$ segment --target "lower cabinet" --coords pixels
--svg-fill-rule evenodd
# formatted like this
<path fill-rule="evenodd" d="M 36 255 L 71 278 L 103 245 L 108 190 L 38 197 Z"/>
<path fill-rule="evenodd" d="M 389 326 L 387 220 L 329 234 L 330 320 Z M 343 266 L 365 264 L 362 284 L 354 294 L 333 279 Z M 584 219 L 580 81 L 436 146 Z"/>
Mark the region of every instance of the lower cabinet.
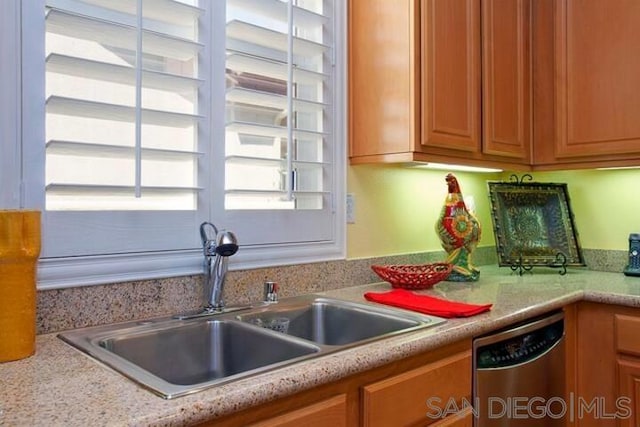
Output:
<path fill-rule="evenodd" d="M 471 391 L 472 364 L 470 340 L 465 340 L 400 360 L 327 384 L 204 423 L 211 426 L 273 426 L 338 427 L 342 426 L 391 427 L 399 426 L 470 427 L 473 423 Z M 588 427 L 625 427 L 640 426 L 640 308 L 635 308 L 588 302 L 581 302 L 565 307 L 567 398 L 567 426 Z"/>
<path fill-rule="evenodd" d="M 431 427 L 473 427 L 473 412 L 471 407 L 465 409 L 454 415 L 448 416 L 435 423 L 431 424 Z"/>
<path fill-rule="evenodd" d="M 640 425 L 640 309 L 613 305 L 590 303 L 580 303 L 577 308 L 576 375 L 576 387 L 573 402 L 573 411 L 574 425 L 581 427 L 628 427 Z"/>
<path fill-rule="evenodd" d="M 306 427 L 324 427 L 328 426 L 335 427 L 347 427 L 347 415 L 346 395 L 342 394 L 305 407 L 259 422 L 249 425 L 253 427 L 296 427 L 304 425 Z"/>
<path fill-rule="evenodd" d="M 410 425 L 429 425 L 437 427 L 470 427 L 472 423 L 472 411 L 468 405 L 471 401 L 471 340 L 465 340 L 420 354 L 412 356 L 308 390 L 201 424 L 202 426 L 311 427 L 371 426 L 398 427 Z"/>
<path fill-rule="evenodd" d="M 616 362 L 618 374 L 618 399 L 616 406 L 616 411 L 621 421 L 619 426 L 638 426 L 640 422 L 640 321 L 640 310 L 633 315 L 625 314 L 614 314 L 614 321 L 617 358 Z"/>
<path fill-rule="evenodd" d="M 460 413 L 470 405 L 471 375 L 460 375 L 461 371 L 471 373 L 471 351 L 465 351 L 396 376 L 363 387 L 363 425 L 367 427 L 384 427 L 394 425 L 427 425 L 439 422 L 444 423 L 439 425 L 467 425 L 455 423 L 466 417 L 470 420 L 470 416 Z"/>
<path fill-rule="evenodd" d="M 618 377 L 618 389 L 621 400 L 617 402 L 616 408 L 616 412 L 619 416 L 620 420 L 619 426 L 627 426 L 631 427 L 639 425 L 640 419 L 638 416 L 640 408 L 640 358 L 632 358 L 618 357 L 617 363 Z"/>

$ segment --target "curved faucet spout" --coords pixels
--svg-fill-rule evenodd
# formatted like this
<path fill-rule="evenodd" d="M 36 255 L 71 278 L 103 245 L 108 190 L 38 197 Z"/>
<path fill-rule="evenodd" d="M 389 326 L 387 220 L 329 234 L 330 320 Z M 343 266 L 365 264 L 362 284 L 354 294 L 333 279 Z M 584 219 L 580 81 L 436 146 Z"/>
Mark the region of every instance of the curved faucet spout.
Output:
<path fill-rule="evenodd" d="M 216 255 L 214 261 L 211 265 L 210 282 L 211 280 L 210 290 L 207 308 L 210 310 L 221 311 L 224 307 L 223 295 L 227 269 L 228 258 L 220 255 Z"/>
<path fill-rule="evenodd" d="M 227 270 L 228 261 L 228 257 L 234 255 L 239 249 L 237 239 L 233 232 L 224 230 L 219 230 L 212 224 L 208 222 L 204 222 L 200 227 L 200 232 L 202 239 L 205 261 L 205 282 L 204 286 L 205 294 L 205 312 L 223 311 L 224 307 L 223 293 Z M 215 237 L 212 239 L 205 228 L 212 228 L 215 232 Z"/>

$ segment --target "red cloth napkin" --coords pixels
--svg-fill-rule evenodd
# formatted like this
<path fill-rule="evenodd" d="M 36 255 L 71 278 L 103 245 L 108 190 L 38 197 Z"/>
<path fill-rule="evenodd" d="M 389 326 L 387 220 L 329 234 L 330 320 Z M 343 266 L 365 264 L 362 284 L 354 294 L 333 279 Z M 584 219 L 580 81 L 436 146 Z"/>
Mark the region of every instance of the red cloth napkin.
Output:
<path fill-rule="evenodd" d="M 445 300 L 425 295 L 418 295 L 403 289 L 395 289 L 391 291 L 383 293 L 378 293 L 368 292 L 363 295 L 369 301 L 388 305 L 446 318 L 463 317 L 467 317 L 482 313 L 491 309 L 492 304 L 477 305 Z"/>

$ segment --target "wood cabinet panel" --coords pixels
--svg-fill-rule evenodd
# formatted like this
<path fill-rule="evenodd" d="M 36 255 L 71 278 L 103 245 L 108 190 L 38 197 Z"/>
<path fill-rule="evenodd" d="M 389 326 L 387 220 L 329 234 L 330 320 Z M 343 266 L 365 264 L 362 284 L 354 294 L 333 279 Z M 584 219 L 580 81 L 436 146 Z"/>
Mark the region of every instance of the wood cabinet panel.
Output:
<path fill-rule="evenodd" d="M 255 424 L 269 426 L 274 425 L 285 426 L 289 425 L 334 426 L 346 425 L 350 427 L 361 425 L 365 416 L 362 403 L 362 388 L 368 385 L 404 374 L 428 366 L 436 365 L 440 361 L 462 353 L 470 354 L 471 344 L 470 340 L 464 340 L 402 359 L 322 385 L 254 406 L 199 424 L 203 427 L 207 426 L 242 427 Z M 469 370 L 450 372 L 449 382 L 465 382 L 470 384 L 472 371 Z M 424 413 L 427 409 L 425 402 L 419 402 Z"/>
<path fill-rule="evenodd" d="M 417 0 L 350 0 L 349 5 L 349 86 L 350 137 L 350 155 L 355 157 L 390 154 L 413 151 L 417 133 L 417 105 L 416 87 L 419 76 L 419 61 L 416 56 L 417 44 Z"/>
<path fill-rule="evenodd" d="M 615 334 L 615 344 L 617 352 L 640 356 L 640 317 L 617 314 L 614 316 Z"/>
<path fill-rule="evenodd" d="M 631 427 L 638 426 L 640 421 L 637 414 L 640 414 L 640 359 L 622 358 L 622 357 L 617 360 L 618 372 L 618 393 L 619 391 L 615 414 L 620 418 L 619 427 Z"/>
<path fill-rule="evenodd" d="M 430 425 L 432 427 L 472 427 L 473 423 L 473 413 L 471 408 L 467 408 L 459 413 L 451 415 L 437 422 Z"/>
<path fill-rule="evenodd" d="M 465 351 L 413 370 L 363 387 L 363 425 L 369 427 L 379 427 L 417 425 L 427 425 L 439 421 L 439 418 L 430 418 L 428 414 L 444 409 L 454 400 L 457 408 L 463 408 L 463 398 L 470 402 L 471 388 L 471 351 Z"/>
<path fill-rule="evenodd" d="M 640 310 L 636 308 L 586 302 L 582 302 L 577 307 L 577 338 L 575 350 L 576 362 L 576 384 L 573 410 L 575 425 L 580 427 L 635 426 L 640 425 L 639 413 L 640 407 L 640 359 L 637 352 L 640 347 Z"/>
<path fill-rule="evenodd" d="M 640 2 L 632 0 L 404 0 L 397 2 L 382 0 L 350 0 L 350 154 L 352 163 L 426 161 L 501 167 L 516 170 L 548 170 L 639 165 L 640 158 L 640 58 Z"/>
<path fill-rule="evenodd" d="M 423 2 L 421 26 L 422 80 L 422 123 L 422 145 L 476 152 L 480 152 L 480 4 L 478 0 L 427 0 Z"/>
<path fill-rule="evenodd" d="M 601 304 L 589 303 L 582 303 L 578 306 L 577 319 L 577 341 L 576 345 L 577 365 L 577 383 L 576 396 L 587 402 L 602 400 L 610 405 L 614 402 L 617 394 L 616 363 L 614 336 L 614 311 L 615 307 Z M 576 420 L 580 427 L 613 427 L 617 424 L 615 419 L 602 419 L 595 414 L 588 413 Z"/>
<path fill-rule="evenodd" d="M 349 0 L 349 74 L 350 158 L 351 164 L 418 161 L 500 167 L 515 170 L 530 169 L 531 100 L 530 91 L 530 0 L 404 0 L 391 2 L 387 0 Z M 490 68 L 482 71 L 482 48 L 490 53 L 484 65 Z M 487 39 L 483 44 L 481 29 L 483 18 Z M 483 98 L 488 112 L 483 119 Z"/>
<path fill-rule="evenodd" d="M 250 427 L 297 427 L 303 425 L 306 427 L 324 427 L 328 426 L 335 427 L 347 427 L 347 404 L 346 395 L 342 394 L 320 402 L 288 413 L 283 415 L 253 424 Z"/>
<path fill-rule="evenodd" d="M 482 4 L 482 41 L 483 45 L 482 58 L 482 73 L 483 77 L 482 92 L 483 136 L 482 141 L 483 153 L 513 157 L 529 162 L 531 158 L 531 58 L 530 46 L 531 42 L 530 22 L 531 16 L 531 4 L 529 0 L 484 0 Z"/>
<path fill-rule="evenodd" d="M 632 0 L 559 0 L 555 2 L 556 98 L 556 157 L 564 158 L 632 153 L 640 153 L 640 96 L 640 25 L 640 2 Z"/>

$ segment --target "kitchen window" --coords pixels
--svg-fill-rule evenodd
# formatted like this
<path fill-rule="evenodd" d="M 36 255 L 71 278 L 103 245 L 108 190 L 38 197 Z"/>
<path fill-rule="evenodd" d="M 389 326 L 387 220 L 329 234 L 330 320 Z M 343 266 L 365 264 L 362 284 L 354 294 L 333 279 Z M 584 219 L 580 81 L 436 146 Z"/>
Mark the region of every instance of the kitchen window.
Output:
<path fill-rule="evenodd" d="M 5 30 L 14 26 L 15 43 L 2 52 L 13 55 L 21 65 L 13 81 L 2 81 L 2 89 L 21 88 L 20 96 L 3 99 L 1 109 L 22 111 L 12 137 L 3 143 L 3 151 L 20 160 L 21 168 L 10 175 L 9 189 L 22 188 L 19 196 L 2 202 L 9 207 L 37 208 L 43 210 L 43 248 L 39 272 L 39 287 L 45 288 L 200 273 L 202 257 L 197 226 L 206 220 L 236 233 L 242 249 L 229 261 L 234 269 L 344 258 L 344 236 L 342 206 L 345 167 L 344 10 L 334 10 L 334 0 L 245 0 L 209 1 L 185 0 L 17 0 L 3 3 Z M 10 21 L 12 16 L 21 16 L 22 29 Z"/>

